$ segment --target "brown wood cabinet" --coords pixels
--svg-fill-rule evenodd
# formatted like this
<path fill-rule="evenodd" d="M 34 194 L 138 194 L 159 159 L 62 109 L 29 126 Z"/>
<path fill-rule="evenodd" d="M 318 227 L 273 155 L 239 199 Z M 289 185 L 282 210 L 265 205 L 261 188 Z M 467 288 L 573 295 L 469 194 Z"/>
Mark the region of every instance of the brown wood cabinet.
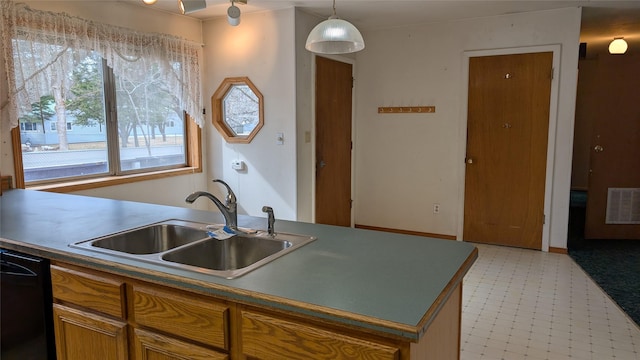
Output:
<path fill-rule="evenodd" d="M 110 277 L 101 276 L 63 267 L 51 265 L 52 290 L 55 303 L 53 307 L 55 336 L 57 359 L 81 360 L 99 357 L 110 359 L 129 359 L 127 332 L 127 324 L 125 320 L 124 295 L 125 283 Z"/>
<path fill-rule="evenodd" d="M 257 306 L 236 303 L 176 288 L 172 288 L 65 264 L 54 263 L 51 268 L 54 303 L 54 322 L 58 360 L 90 359 L 101 353 L 100 358 L 148 360 L 191 359 L 233 360 L 256 359 L 266 360 L 275 359 L 302 360 L 315 359 L 428 360 L 459 359 L 461 295 L 461 284 L 456 285 L 452 295 L 441 304 L 439 314 L 433 319 L 424 336 L 417 343 L 359 328 L 324 322 L 311 316 L 295 315 Z"/>

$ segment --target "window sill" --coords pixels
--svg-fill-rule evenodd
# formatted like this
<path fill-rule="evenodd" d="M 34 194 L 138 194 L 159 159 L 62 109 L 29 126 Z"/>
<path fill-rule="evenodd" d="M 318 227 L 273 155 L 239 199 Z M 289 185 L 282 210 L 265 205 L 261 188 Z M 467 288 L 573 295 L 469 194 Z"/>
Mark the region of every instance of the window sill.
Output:
<path fill-rule="evenodd" d="M 167 170 L 148 173 L 127 175 L 123 176 L 113 176 L 65 182 L 44 185 L 26 186 L 27 189 L 59 193 L 68 193 L 77 191 L 94 189 L 103 187 L 119 185 L 164 178 L 199 173 L 203 170 L 198 167 L 186 167 L 184 168 Z"/>

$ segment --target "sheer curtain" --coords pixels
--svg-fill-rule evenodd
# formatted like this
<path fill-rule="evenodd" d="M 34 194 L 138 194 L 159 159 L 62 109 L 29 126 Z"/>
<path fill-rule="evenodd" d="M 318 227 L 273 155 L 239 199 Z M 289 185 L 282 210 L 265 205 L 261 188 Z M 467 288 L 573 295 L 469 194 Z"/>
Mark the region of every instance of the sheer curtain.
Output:
<path fill-rule="evenodd" d="M 139 32 L 130 29 L 109 25 L 74 17 L 64 13 L 56 13 L 36 10 L 10 0 L 2 0 L 0 9 L 1 29 L 1 38 L 9 87 L 9 98 L 7 103 L 1 106 L 8 107 L 8 120 L 10 129 L 19 125 L 19 117 L 32 111 L 31 104 L 39 101 L 42 96 L 49 94 L 57 87 L 68 89 L 69 76 L 82 53 L 95 52 L 104 58 L 116 76 L 127 77 L 128 63 L 140 61 L 153 64 L 161 69 L 161 75 L 182 108 L 201 126 L 203 122 L 199 56 L 200 45 L 171 35 Z"/>

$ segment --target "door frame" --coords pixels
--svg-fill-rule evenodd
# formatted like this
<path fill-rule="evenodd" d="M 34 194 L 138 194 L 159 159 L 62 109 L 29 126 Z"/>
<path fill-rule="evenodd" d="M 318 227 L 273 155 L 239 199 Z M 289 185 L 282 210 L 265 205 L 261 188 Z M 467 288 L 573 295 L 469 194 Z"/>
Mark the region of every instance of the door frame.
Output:
<path fill-rule="evenodd" d="M 315 224 L 316 218 L 316 58 L 321 55 L 312 54 L 311 71 L 311 122 L 312 126 L 311 141 L 312 152 L 311 155 L 312 166 L 310 166 L 312 183 L 311 186 L 311 214 L 312 220 Z M 356 149 L 354 139 L 356 138 L 355 113 L 356 105 L 355 90 L 357 82 L 354 81 L 352 89 L 351 130 L 351 139 L 352 143 L 351 156 L 350 180 L 352 203 L 350 214 L 351 227 L 355 227 L 355 208 L 354 203 L 356 198 L 355 189 L 355 153 Z M 338 55 L 323 54 L 322 57 L 352 65 L 352 76 L 355 80 L 356 67 L 356 63 L 355 59 Z"/>
<path fill-rule="evenodd" d="M 461 179 L 458 191 L 459 197 L 458 205 L 460 210 L 458 223 L 457 240 L 463 241 L 466 168 L 465 158 L 467 142 L 468 104 L 469 58 L 474 57 L 501 55 L 508 55 L 543 52 L 553 52 L 553 78 L 551 84 L 549 115 L 545 188 L 544 205 L 545 222 L 543 223 L 541 250 L 545 252 L 549 252 L 551 226 L 553 219 L 551 206 L 553 191 L 554 165 L 556 142 L 557 122 L 558 118 L 560 66 L 561 48 L 560 44 L 549 45 L 481 50 L 472 50 L 463 52 L 462 71 L 461 102 L 462 106 L 461 111 L 462 123 L 459 134 L 460 141 L 458 170 L 460 169 Z"/>

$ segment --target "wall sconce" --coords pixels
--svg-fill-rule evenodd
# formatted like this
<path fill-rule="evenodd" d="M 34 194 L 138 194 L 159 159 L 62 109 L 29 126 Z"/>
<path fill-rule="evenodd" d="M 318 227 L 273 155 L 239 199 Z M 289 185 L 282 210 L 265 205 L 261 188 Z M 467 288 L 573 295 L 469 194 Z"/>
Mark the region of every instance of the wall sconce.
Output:
<path fill-rule="evenodd" d="M 178 4 L 181 14 L 186 14 L 200 10 L 205 9 L 206 7 L 206 1 L 204 0 L 178 0 Z"/>
<path fill-rule="evenodd" d="M 610 44 L 608 49 L 610 54 L 623 54 L 627 52 L 628 46 L 627 42 L 621 37 L 616 37 Z"/>

